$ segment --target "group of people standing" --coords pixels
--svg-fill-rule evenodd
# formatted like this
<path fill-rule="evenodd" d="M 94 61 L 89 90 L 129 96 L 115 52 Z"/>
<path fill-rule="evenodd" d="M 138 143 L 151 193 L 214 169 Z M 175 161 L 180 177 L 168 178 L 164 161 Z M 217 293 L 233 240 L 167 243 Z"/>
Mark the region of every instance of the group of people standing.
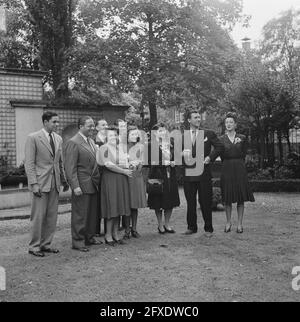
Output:
<path fill-rule="evenodd" d="M 178 145 L 168 138 L 167 127 L 162 123 L 155 125 L 152 130 L 151 140 L 147 143 L 136 126 L 127 126 L 124 121 L 118 120 L 114 126 L 109 126 L 105 120 L 99 120 L 96 125 L 90 116 L 81 117 L 78 121 L 78 133 L 67 142 L 63 153 L 62 138 L 56 133 L 60 118 L 56 113 L 45 112 L 42 118 L 44 129 L 28 136 L 25 148 L 25 167 L 28 178 L 28 185 L 33 194 L 31 217 L 32 227 L 29 253 L 42 258 L 47 253 L 58 253 L 58 249 L 50 248 L 56 226 L 58 207 L 58 198 L 60 186 L 66 191 L 71 187 L 72 193 L 71 230 L 72 234 L 72 249 L 88 253 L 90 245 L 97 245 L 103 243 L 96 237 L 100 235 L 103 220 L 105 243 L 109 246 L 126 244 L 126 240 L 140 237 L 137 227 L 138 210 L 147 207 L 154 210 L 157 218 L 159 234 L 174 234 L 176 230 L 169 224 L 173 210 L 180 205 L 176 169 L 177 164 L 175 155 L 178 151 Z M 227 222 L 225 228 L 226 233 L 231 232 L 231 222 L 232 204 L 237 203 L 238 219 L 237 233 L 243 233 L 242 223 L 244 211 L 244 202 L 255 200 L 249 187 L 244 160 L 246 153 L 246 137 L 236 133 L 237 122 L 235 114 L 227 114 L 225 123 L 227 133 L 219 139 L 213 131 L 200 129 L 201 117 L 197 110 L 188 113 L 189 130 L 185 132 L 180 149 L 184 170 L 183 180 L 185 197 L 187 202 L 187 231 L 183 234 L 190 235 L 197 233 L 197 198 L 200 204 L 204 222 L 205 236 L 209 238 L 213 236 L 212 209 L 212 178 L 210 166 L 220 155 L 223 162 L 221 181 L 222 196 L 226 209 Z M 198 165 L 187 162 L 193 160 L 201 160 L 200 171 L 195 171 Z M 146 181 L 143 174 L 144 167 L 149 168 Z M 120 226 L 122 222 L 125 233 L 120 237 Z M 157 157 L 153 156 L 154 151 L 158 151 Z M 94 140 L 95 129 L 97 134 Z"/>

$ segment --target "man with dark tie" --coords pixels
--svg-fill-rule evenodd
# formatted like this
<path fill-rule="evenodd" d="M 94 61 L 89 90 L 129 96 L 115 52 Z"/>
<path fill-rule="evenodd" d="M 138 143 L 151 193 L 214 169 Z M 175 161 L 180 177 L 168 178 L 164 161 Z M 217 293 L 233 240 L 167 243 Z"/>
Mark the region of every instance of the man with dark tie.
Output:
<path fill-rule="evenodd" d="M 86 252 L 90 250 L 85 246 L 102 244 L 95 239 L 97 222 L 98 200 L 98 190 L 100 178 L 99 170 L 96 160 L 96 156 L 97 148 L 92 138 L 95 128 L 94 120 L 88 116 L 84 116 L 79 119 L 78 124 L 79 132 L 67 142 L 65 152 L 65 169 L 67 178 L 72 190 L 72 203 L 71 220 L 72 242 L 72 248 L 79 251 Z"/>
<path fill-rule="evenodd" d="M 35 256 L 44 257 L 44 253 L 58 253 L 58 250 L 50 247 L 54 236 L 57 221 L 58 205 L 58 200 L 61 183 L 64 187 L 64 192 L 69 189 L 64 172 L 62 158 L 62 138 L 56 133 L 59 122 L 59 118 L 57 114 L 52 112 L 45 112 L 42 117 L 43 129 L 35 133 L 29 134 L 25 147 L 25 168 L 28 179 L 28 186 L 33 195 L 31 213 L 31 220 L 32 226 L 31 235 L 31 239 L 29 247 L 29 253 Z"/>
<path fill-rule="evenodd" d="M 223 151 L 223 146 L 217 136 L 213 131 L 200 128 L 201 120 L 201 114 L 196 110 L 192 110 L 187 115 L 189 126 L 189 130 L 185 131 L 183 149 L 184 163 L 185 167 L 184 178 L 184 191 L 187 202 L 187 222 L 188 228 L 185 234 L 189 235 L 197 233 L 198 229 L 197 220 L 197 194 L 201 209 L 203 218 L 205 224 L 204 226 L 205 236 L 209 238 L 212 237 L 213 232 L 212 213 L 212 199 L 213 195 L 212 190 L 212 178 L 210 166 Z M 190 163 L 189 160 L 195 160 L 194 164 Z"/>

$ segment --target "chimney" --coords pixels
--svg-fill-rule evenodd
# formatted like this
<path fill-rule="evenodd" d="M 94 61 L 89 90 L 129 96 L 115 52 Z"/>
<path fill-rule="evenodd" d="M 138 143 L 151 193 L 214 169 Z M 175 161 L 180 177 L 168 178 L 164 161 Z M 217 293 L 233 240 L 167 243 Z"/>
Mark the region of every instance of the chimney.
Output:
<path fill-rule="evenodd" d="M 7 23 L 6 18 L 6 10 L 2 7 L 0 5 L 0 32 L 4 32 L 5 34 L 6 30 Z"/>
<path fill-rule="evenodd" d="M 242 39 L 242 47 L 245 52 L 247 52 L 251 50 L 251 39 L 247 37 L 246 37 Z"/>

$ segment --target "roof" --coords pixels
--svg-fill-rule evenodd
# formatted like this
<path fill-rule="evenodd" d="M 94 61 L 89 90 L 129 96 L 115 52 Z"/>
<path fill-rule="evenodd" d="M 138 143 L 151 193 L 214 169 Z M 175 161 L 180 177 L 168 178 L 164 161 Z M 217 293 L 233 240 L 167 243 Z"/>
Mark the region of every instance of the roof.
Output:
<path fill-rule="evenodd" d="M 35 70 L 29 69 L 24 69 L 6 68 L 0 68 L 0 74 L 11 75 L 25 76 L 38 77 L 43 77 L 47 75 L 48 73 L 49 72 Z"/>

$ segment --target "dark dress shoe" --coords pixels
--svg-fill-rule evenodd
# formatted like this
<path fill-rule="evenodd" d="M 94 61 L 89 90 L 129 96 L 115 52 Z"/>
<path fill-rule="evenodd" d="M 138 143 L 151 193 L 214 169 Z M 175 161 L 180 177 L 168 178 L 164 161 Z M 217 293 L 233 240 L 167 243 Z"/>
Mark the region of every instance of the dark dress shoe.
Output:
<path fill-rule="evenodd" d="M 105 238 L 105 243 L 106 245 L 114 247 L 116 244 L 116 242 L 114 241 L 107 241 Z"/>
<path fill-rule="evenodd" d="M 164 225 L 165 232 L 170 234 L 174 234 L 177 232 L 173 229 L 167 229 Z"/>
<path fill-rule="evenodd" d="M 131 234 L 133 238 L 140 238 L 141 236 L 137 231 L 133 231 L 132 229 Z"/>
<path fill-rule="evenodd" d="M 72 247 L 72 249 L 82 252 L 89 252 L 89 249 L 85 247 L 80 247 L 78 248 Z"/>
<path fill-rule="evenodd" d="M 59 250 L 54 248 L 44 248 L 43 247 L 42 252 L 47 253 L 51 253 L 55 254 L 59 253 Z"/>
<path fill-rule="evenodd" d="M 35 251 L 29 250 L 28 253 L 34 256 L 39 257 L 45 257 L 45 254 L 41 251 Z"/>
<path fill-rule="evenodd" d="M 186 235 L 190 235 L 198 233 L 196 232 L 198 231 L 189 230 L 189 229 L 183 234 Z"/>

